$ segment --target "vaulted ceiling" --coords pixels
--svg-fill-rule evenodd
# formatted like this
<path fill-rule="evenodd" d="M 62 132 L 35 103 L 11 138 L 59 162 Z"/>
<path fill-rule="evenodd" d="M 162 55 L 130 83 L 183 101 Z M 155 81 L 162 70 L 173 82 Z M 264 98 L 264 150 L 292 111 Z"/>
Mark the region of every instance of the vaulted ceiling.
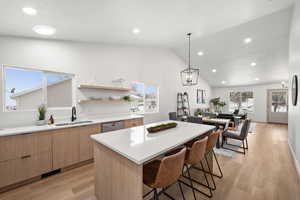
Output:
<path fill-rule="evenodd" d="M 292 12 L 292 8 L 288 8 L 280 11 L 222 31 L 192 40 L 192 51 L 191 55 L 192 65 L 200 69 L 201 77 L 208 81 L 211 86 L 218 87 L 222 87 L 257 84 L 279 82 L 288 80 L 289 76 L 288 69 L 289 35 Z M 174 49 L 179 56 L 187 61 L 188 44 L 187 43 Z M 251 38 L 253 42 L 245 44 L 244 39 Z M 203 52 L 202 57 L 197 54 L 199 51 Z"/>

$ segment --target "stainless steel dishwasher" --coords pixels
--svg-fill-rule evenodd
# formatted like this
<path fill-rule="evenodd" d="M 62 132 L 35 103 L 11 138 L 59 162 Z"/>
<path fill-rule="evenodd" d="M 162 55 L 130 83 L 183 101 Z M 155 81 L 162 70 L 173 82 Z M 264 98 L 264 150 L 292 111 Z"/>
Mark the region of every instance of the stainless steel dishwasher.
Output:
<path fill-rule="evenodd" d="M 112 131 L 119 130 L 124 128 L 124 121 L 114 121 L 116 122 L 112 122 L 102 123 L 102 132 L 107 132 Z"/>

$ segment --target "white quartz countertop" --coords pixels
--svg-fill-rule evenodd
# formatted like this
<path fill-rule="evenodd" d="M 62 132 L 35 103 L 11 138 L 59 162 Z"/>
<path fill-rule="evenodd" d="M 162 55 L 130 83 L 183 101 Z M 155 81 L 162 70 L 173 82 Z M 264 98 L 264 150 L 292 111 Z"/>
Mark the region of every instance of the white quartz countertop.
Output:
<path fill-rule="evenodd" d="M 112 116 L 100 118 L 92 119 L 86 119 L 81 121 L 92 121 L 92 122 L 77 124 L 61 126 L 52 125 L 34 126 L 27 126 L 14 128 L 10 128 L 0 129 L 0 137 L 3 136 L 9 136 L 21 134 L 26 134 L 31 133 L 44 131 L 61 129 L 66 128 L 83 126 L 95 124 L 99 124 L 109 122 L 125 120 L 131 119 L 142 118 L 144 117 L 141 115 L 122 115 L 118 116 Z M 79 121 L 81 120 L 76 120 Z"/>
<path fill-rule="evenodd" d="M 163 122 L 155 123 L 121 130 L 104 133 L 93 135 L 91 137 L 93 140 L 107 147 L 139 165 L 144 163 L 164 153 L 193 139 L 216 128 L 214 126 L 184 122 L 172 121 L 165 121 Z M 147 128 L 153 126 L 169 122 L 175 122 L 178 124 L 177 127 L 156 133 L 148 133 Z"/>

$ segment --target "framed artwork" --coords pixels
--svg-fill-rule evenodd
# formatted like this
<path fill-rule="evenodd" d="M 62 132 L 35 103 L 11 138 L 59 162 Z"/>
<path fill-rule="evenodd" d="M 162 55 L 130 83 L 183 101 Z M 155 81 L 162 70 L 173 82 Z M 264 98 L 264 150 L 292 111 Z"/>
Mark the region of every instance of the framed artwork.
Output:
<path fill-rule="evenodd" d="M 294 75 L 292 81 L 292 89 L 291 87 L 292 92 L 291 90 L 292 96 L 292 102 L 294 106 L 296 106 L 298 101 L 298 76 L 296 75 Z"/>
<path fill-rule="evenodd" d="M 205 104 L 206 102 L 206 97 L 205 99 L 206 95 L 206 94 L 205 90 L 199 89 L 197 89 L 197 104 Z"/>

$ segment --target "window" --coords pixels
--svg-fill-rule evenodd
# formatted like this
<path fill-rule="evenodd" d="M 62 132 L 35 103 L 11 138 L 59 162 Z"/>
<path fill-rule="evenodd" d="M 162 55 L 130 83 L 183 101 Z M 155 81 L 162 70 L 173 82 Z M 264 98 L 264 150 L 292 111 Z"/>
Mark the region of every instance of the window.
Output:
<path fill-rule="evenodd" d="M 42 89 L 43 81 L 43 73 L 40 71 L 23 69 L 17 68 L 5 67 L 4 73 L 5 79 L 4 77 L 5 83 L 5 111 L 24 110 L 34 109 L 43 103 L 43 87 Z"/>
<path fill-rule="evenodd" d="M 41 71 L 41 70 L 26 69 L 14 67 L 4 66 L 3 69 L 5 90 L 4 95 L 4 111 L 36 110 L 39 105 L 44 104 L 49 108 L 70 107 L 72 106 L 72 85 L 73 75 Z"/>
<path fill-rule="evenodd" d="M 142 113 L 152 113 L 159 112 L 159 102 L 158 98 L 159 94 L 158 91 L 158 87 L 154 86 L 146 85 L 143 83 L 134 82 L 133 84 L 132 82 L 132 88 L 131 97 L 133 101 L 132 102 L 132 106 L 131 108 L 132 112 L 144 114 Z"/>
<path fill-rule="evenodd" d="M 50 73 L 46 73 L 47 79 L 47 103 L 48 107 L 54 108 L 61 107 L 71 107 L 72 105 L 72 75 L 64 74 Z"/>
<path fill-rule="evenodd" d="M 288 93 L 284 91 L 285 92 L 279 91 L 277 92 L 272 92 L 272 99 L 271 108 L 271 112 L 287 112 L 288 110 Z"/>
<path fill-rule="evenodd" d="M 232 112 L 237 109 L 244 112 L 249 113 L 253 112 L 254 110 L 254 99 L 253 92 L 251 91 L 247 91 L 245 92 L 230 92 L 229 103 L 229 111 Z"/>

